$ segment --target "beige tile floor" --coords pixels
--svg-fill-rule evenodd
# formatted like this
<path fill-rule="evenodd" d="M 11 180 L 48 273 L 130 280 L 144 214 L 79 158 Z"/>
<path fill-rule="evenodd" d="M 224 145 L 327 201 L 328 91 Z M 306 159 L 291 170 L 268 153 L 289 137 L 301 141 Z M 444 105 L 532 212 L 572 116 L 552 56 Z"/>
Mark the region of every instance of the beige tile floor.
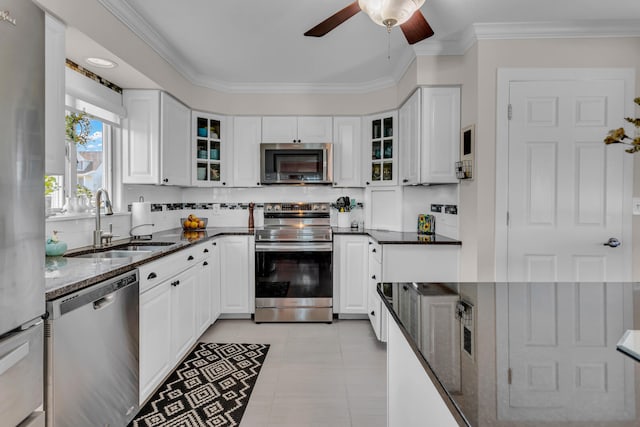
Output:
<path fill-rule="evenodd" d="M 219 320 L 205 332 L 199 341 L 212 342 L 266 343 L 271 345 L 243 418 L 241 427 L 348 427 L 386 427 L 386 346 L 376 340 L 369 322 L 365 320 L 339 320 L 330 325 L 293 323 L 289 324 L 257 324 L 249 320 Z"/>

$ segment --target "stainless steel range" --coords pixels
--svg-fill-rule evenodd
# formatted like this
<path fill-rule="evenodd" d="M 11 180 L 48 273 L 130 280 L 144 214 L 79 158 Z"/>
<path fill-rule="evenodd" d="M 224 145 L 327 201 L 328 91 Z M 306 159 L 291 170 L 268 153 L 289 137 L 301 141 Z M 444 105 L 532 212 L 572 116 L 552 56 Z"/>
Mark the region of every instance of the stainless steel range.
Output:
<path fill-rule="evenodd" d="M 332 233 L 330 222 L 329 203 L 266 203 L 264 209 L 264 228 L 256 231 L 256 285 L 255 322 L 332 322 L 333 317 L 332 242 Z"/>

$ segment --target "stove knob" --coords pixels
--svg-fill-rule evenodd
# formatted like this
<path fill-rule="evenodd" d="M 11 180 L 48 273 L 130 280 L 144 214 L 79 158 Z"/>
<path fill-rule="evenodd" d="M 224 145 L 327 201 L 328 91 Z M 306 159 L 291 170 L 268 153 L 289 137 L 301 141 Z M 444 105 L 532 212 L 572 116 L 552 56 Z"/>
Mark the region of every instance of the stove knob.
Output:
<path fill-rule="evenodd" d="M 313 212 L 320 210 L 320 205 L 317 204 L 313 204 L 312 207 L 312 211 L 315 211 Z"/>
<path fill-rule="evenodd" d="M 282 210 L 282 206 L 280 204 L 276 204 L 273 206 L 273 210 L 277 212 L 278 212 Z"/>
<path fill-rule="evenodd" d="M 328 211 L 328 206 L 326 205 L 322 205 L 321 208 L 321 210 L 325 212 Z"/>
<path fill-rule="evenodd" d="M 272 205 L 270 204 L 266 204 L 264 208 L 265 211 L 267 212 L 271 212 L 272 210 Z"/>

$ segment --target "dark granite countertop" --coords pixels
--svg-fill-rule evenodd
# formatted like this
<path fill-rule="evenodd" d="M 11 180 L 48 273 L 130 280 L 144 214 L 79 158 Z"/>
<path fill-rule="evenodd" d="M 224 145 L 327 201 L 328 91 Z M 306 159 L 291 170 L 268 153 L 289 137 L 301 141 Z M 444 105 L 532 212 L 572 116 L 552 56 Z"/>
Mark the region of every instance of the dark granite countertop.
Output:
<path fill-rule="evenodd" d="M 456 283 L 448 284 L 378 283 L 378 294 L 415 354 L 428 376 L 433 382 L 458 423 L 463 426 L 483 427 L 487 426 L 628 427 L 640 425 L 640 362 L 624 353 L 619 342 L 627 330 L 640 330 L 640 283 Z"/>
<path fill-rule="evenodd" d="M 419 234 L 416 232 L 403 232 L 369 229 L 357 229 L 333 227 L 333 234 L 338 235 L 366 235 L 371 237 L 381 244 L 434 244 L 457 245 L 462 245 L 461 241 L 457 240 L 437 234 L 429 235 Z"/>
<path fill-rule="evenodd" d="M 45 289 L 47 302 L 134 269 L 139 266 L 195 244 L 201 243 L 216 237 L 226 235 L 253 235 L 255 231 L 244 227 L 223 227 L 221 228 L 211 228 L 190 234 L 193 238 L 187 238 L 180 228 L 154 233 L 151 240 L 147 240 L 143 242 L 165 242 L 171 244 L 164 246 L 155 246 L 153 252 L 145 252 L 122 258 L 79 258 L 71 256 L 51 257 L 46 257 L 45 266 Z M 91 246 L 67 251 L 68 255 L 93 252 Z M 130 239 L 115 241 L 111 246 L 128 243 Z"/>
<path fill-rule="evenodd" d="M 215 237 L 225 235 L 251 235 L 255 232 L 245 227 L 216 227 L 193 233 L 194 238 L 188 239 L 180 228 L 154 233 L 148 242 L 166 242 L 172 244 L 165 246 L 157 246 L 153 252 L 147 252 L 133 255 L 129 257 L 105 259 L 101 258 L 76 258 L 71 256 L 55 257 L 47 257 L 45 269 L 45 288 L 47 300 L 52 300 L 134 269 L 139 266 L 194 244 L 200 243 Z M 416 233 L 406 232 L 385 231 L 369 229 L 353 230 L 349 228 L 341 228 L 333 227 L 333 233 L 337 235 L 351 234 L 368 235 L 382 244 L 446 244 L 461 245 L 459 241 L 438 235 L 420 235 Z M 93 252 L 91 246 L 67 251 L 68 255 Z M 130 239 L 114 241 L 112 246 L 128 243 Z"/>

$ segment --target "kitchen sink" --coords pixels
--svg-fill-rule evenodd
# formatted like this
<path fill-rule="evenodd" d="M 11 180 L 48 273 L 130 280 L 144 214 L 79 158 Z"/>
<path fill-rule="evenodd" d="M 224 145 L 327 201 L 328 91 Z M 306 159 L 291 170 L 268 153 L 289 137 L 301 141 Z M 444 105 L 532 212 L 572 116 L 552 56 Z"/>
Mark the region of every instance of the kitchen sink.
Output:
<path fill-rule="evenodd" d="M 68 257 L 81 258 L 108 259 L 115 258 L 124 258 L 158 251 L 163 247 L 174 245 L 176 242 L 132 242 L 104 248 L 96 249 L 89 252 L 82 252 L 75 254 L 64 255 Z"/>
<path fill-rule="evenodd" d="M 124 250 L 114 249 L 110 250 L 101 252 L 88 253 L 76 255 L 73 257 L 78 258 L 88 258 L 101 259 L 122 258 L 126 258 L 147 253 L 150 253 L 154 250 L 138 250 L 140 249 L 132 250 Z"/>
<path fill-rule="evenodd" d="M 114 246 L 109 250 L 131 251 L 138 252 L 150 252 L 157 251 L 161 247 L 174 245 L 176 242 L 133 242 Z"/>

